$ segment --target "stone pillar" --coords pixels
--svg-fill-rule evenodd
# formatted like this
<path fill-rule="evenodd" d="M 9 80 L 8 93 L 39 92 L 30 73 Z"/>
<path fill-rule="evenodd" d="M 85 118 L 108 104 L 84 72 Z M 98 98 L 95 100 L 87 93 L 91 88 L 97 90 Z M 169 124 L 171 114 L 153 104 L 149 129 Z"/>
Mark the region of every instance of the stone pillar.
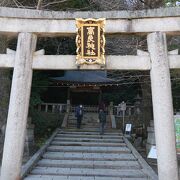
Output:
<path fill-rule="evenodd" d="M 56 112 L 55 111 L 55 105 L 53 103 L 52 108 L 52 113 Z"/>
<path fill-rule="evenodd" d="M 34 124 L 32 124 L 32 118 L 30 117 L 28 117 L 27 122 L 27 127 L 25 140 L 25 144 L 23 156 L 23 163 L 26 162 L 27 162 L 27 161 L 32 154 L 34 146 Z"/>
<path fill-rule="evenodd" d="M 7 122 L 4 147 L 2 164 L 1 173 L 1 180 L 20 180 L 20 173 L 22 162 L 23 153 L 26 129 L 27 118 L 29 105 L 30 91 L 31 90 L 32 72 L 33 53 L 35 50 L 37 36 L 31 33 L 19 33 L 18 40 L 14 67 L 12 84 L 11 91 L 9 108 Z"/>
<path fill-rule="evenodd" d="M 110 102 L 109 109 L 109 115 L 113 115 L 113 106 L 114 108 L 113 102 Z"/>
<path fill-rule="evenodd" d="M 45 112 L 48 112 L 48 104 L 45 104 Z"/>
<path fill-rule="evenodd" d="M 158 170 L 159 180 L 178 180 L 177 158 L 176 154 L 175 131 L 174 126 L 173 111 L 172 98 L 171 85 L 169 67 L 168 55 L 166 41 L 166 37 L 165 33 L 157 32 L 149 34 L 147 38 L 148 42 L 148 49 L 150 54 L 151 62 L 151 73 L 150 71 L 151 79 L 152 98 L 153 102 L 153 112 L 154 118 L 155 134 L 157 151 L 158 161 Z"/>
<path fill-rule="evenodd" d="M 67 99 L 67 107 L 66 112 L 69 113 L 71 109 L 71 106 L 70 101 L 71 100 Z"/>

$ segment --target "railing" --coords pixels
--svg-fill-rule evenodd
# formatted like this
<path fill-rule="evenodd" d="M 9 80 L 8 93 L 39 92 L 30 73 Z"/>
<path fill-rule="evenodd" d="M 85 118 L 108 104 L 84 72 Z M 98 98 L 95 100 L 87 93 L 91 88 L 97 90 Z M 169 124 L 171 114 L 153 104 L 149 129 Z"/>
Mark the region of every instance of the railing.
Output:
<path fill-rule="evenodd" d="M 98 106 L 84 105 L 83 104 L 83 108 L 84 112 L 89 112 L 98 113 Z M 73 105 L 71 107 L 71 112 L 74 112 L 76 107 L 77 106 Z"/>
<path fill-rule="evenodd" d="M 67 104 L 50 103 L 49 103 L 41 103 L 43 104 L 39 104 L 38 107 L 38 111 L 45 112 L 49 112 L 54 113 L 58 112 L 60 113 L 67 112 Z M 98 106 L 84 105 L 83 106 L 84 112 L 92 112 L 97 113 L 98 111 Z M 70 112 L 74 112 L 76 107 L 76 105 L 70 105 Z"/>
<path fill-rule="evenodd" d="M 67 106 L 67 104 L 63 104 L 53 103 L 41 103 L 43 104 L 39 104 L 38 107 L 38 111 L 44 112 L 57 113 L 62 113 L 66 112 Z"/>
<path fill-rule="evenodd" d="M 62 113 L 67 112 L 67 104 L 51 103 L 43 103 L 38 105 L 38 111 L 44 112 L 57 113 Z M 130 105 L 127 105 L 126 107 L 125 116 L 132 116 L 136 114 L 138 114 L 138 107 Z M 92 105 L 83 105 L 84 112 L 87 112 L 98 113 L 98 106 Z M 114 115 L 122 117 L 123 116 L 123 112 L 118 110 L 119 107 L 117 106 L 113 106 L 113 113 Z M 74 112 L 76 107 L 76 105 L 70 105 L 70 112 Z M 108 106 L 106 109 L 107 113 L 108 111 Z"/>

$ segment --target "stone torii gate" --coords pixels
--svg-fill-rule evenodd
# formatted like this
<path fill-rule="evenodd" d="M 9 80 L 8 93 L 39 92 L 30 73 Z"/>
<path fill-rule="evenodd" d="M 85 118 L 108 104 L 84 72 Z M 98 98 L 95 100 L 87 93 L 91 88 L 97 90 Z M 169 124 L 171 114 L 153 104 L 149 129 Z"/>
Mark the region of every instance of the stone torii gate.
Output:
<path fill-rule="evenodd" d="M 170 74 L 169 69 L 180 68 L 180 56 L 175 52 L 168 53 L 166 42 L 166 34 L 173 34 L 180 35 L 180 9 L 176 8 L 160 9 L 141 11 L 130 12 L 126 11 L 98 12 L 53 12 L 33 10 L 18 9 L 4 8 L 0 8 L 0 33 L 9 36 L 18 36 L 17 48 L 16 52 L 10 51 L 6 54 L 0 54 L 0 68 L 14 68 L 8 115 L 1 172 L 1 180 L 19 180 L 22 161 L 27 118 L 31 85 L 33 69 L 55 69 L 64 70 L 77 69 L 75 62 L 75 56 L 71 55 L 45 55 L 41 52 L 35 52 L 36 42 L 38 36 L 66 36 L 75 35 L 76 31 L 75 18 L 106 18 L 106 24 L 105 29 L 106 35 L 113 34 L 147 34 L 148 52 L 137 51 L 137 56 L 111 56 L 113 55 L 106 56 L 106 64 L 105 69 L 110 70 L 150 70 L 155 128 L 155 132 L 158 157 L 158 166 L 159 180 L 178 180 L 178 174 L 175 141 L 175 133 L 173 115 L 172 96 L 171 89 Z M 101 67 L 97 65 L 88 66 L 83 64 L 79 69 L 100 69 Z"/>

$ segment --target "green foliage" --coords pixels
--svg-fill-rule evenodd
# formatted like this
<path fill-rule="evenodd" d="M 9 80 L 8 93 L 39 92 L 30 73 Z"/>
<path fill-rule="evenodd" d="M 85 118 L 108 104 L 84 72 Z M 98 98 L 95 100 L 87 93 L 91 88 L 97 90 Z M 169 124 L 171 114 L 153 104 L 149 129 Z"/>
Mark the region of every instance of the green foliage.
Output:
<path fill-rule="evenodd" d="M 113 101 L 115 103 L 113 104 L 118 104 L 123 101 L 130 103 L 134 103 L 135 100 L 134 99 L 135 97 L 139 92 L 138 88 L 134 86 L 132 86 L 128 88 L 128 87 L 123 88 L 118 90 L 118 91 L 115 92 L 103 93 L 103 99 L 104 101 L 109 103 L 109 102 Z"/>
<path fill-rule="evenodd" d="M 34 71 L 32 85 L 31 93 L 30 102 L 30 112 L 31 114 L 34 109 L 34 105 L 35 106 L 40 103 L 42 103 L 41 98 L 41 93 L 42 93 L 47 90 L 47 87 L 49 83 L 48 76 L 46 73 L 43 73 L 39 71 Z"/>
<path fill-rule="evenodd" d="M 168 3 L 174 3 L 178 0 L 165 0 L 165 4 L 166 3 L 170 2 Z"/>
<path fill-rule="evenodd" d="M 180 70 L 171 70 L 171 77 L 173 80 L 171 82 L 172 91 L 173 99 L 173 105 L 174 109 L 179 110 L 180 108 L 180 93 L 179 95 L 180 89 L 180 77 L 179 79 L 180 75 Z"/>
<path fill-rule="evenodd" d="M 177 0 L 165 0 L 166 7 L 167 6 L 176 6 L 176 4 Z"/>
<path fill-rule="evenodd" d="M 169 51 L 177 49 L 180 49 L 180 45 L 174 44 L 170 45 L 169 44 L 168 49 Z"/>
<path fill-rule="evenodd" d="M 35 126 L 35 138 L 37 142 L 36 144 L 42 145 L 52 133 L 56 128 L 60 127 L 64 116 L 63 114 L 61 115 L 57 113 L 55 114 L 42 112 L 38 112 L 34 110 L 31 115 L 32 117 L 32 122 Z"/>

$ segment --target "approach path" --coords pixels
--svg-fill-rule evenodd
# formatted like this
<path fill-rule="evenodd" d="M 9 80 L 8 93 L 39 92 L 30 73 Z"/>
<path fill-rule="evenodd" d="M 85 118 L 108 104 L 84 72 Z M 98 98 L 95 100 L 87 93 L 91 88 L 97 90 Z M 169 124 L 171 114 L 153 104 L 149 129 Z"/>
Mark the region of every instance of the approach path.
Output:
<path fill-rule="evenodd" d="M 105 135 L 99 135 L 99 131 L 96 123 L 94 128 L 92 122 L 91 123 L 91 127 L 89 128 L 84 124 L 82 129 L 78 130 L 72 127 L 68 127 L 67 129 L 58 129 L 51 141 L 44 152 L 28 174 L 23 180 L 140 180 L 157 179 L 157 175 L 153 171 L 146 163 L 129 142 L 123 135 L 120 130 L 113 130 L 108 127 L 105 131 Z M 91 121 L 96 121 L 95 115 L 91 113 L 91 115 L 89 114 Z M 70 122 L 72 123 L 72 118 Z"/>

